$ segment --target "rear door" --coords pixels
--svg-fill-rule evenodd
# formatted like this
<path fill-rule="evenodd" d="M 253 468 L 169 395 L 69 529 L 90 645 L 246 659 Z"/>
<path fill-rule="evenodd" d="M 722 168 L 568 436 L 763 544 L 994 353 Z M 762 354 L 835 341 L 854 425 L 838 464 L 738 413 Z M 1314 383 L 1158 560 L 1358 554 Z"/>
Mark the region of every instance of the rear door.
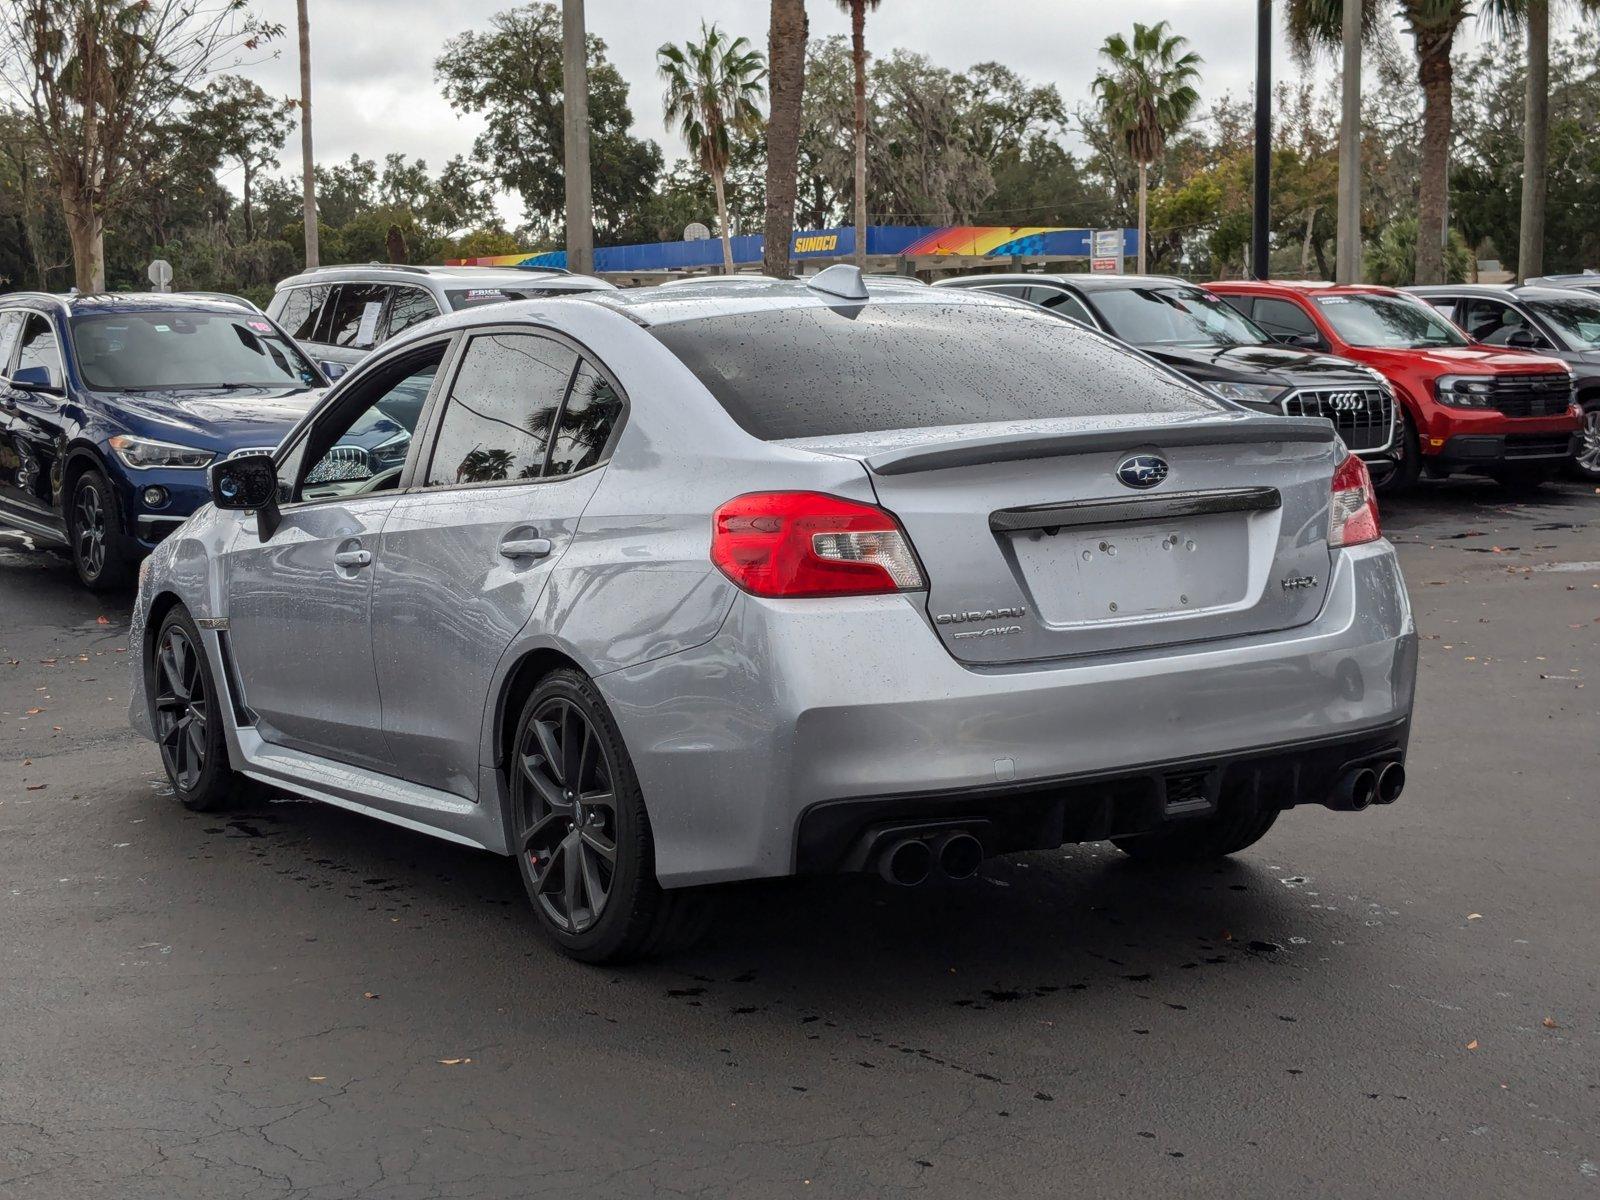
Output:
<path fill-rule="evenodd" d="M 529 621 L 552 568 L 571 542 L 580 516 L 597 485 L 622 409 L 612 379 L 564 340 L 522 327 L 484 330 L 466 342 L 438 415 L 421 485 L 401 498 L 385 525 L 377 552 L 373 606 L 374 651 L 386 733 L 396 769 L 408 779 L 471 799 L 477 797 L 480 739 L 491 679 L 504 650 Z"/>
<path fill-rule="evenodd" d="M 55 489 L 60 483 L 57 467 L 62 438 L 65 375 L 61 341 L 56 323 L 45 313 L 27 310 L 20 313 L 21 327 L 13 332 L 16 345 L 14 369 L 43 368 L 48 371 L 53 390 L 27 389 L 5 384 L 0 399 L 0 421 L 4 422 L 7 450 L 0 468 L 0 497 L 20 512 L 53 526 L 56 522 Z"/>

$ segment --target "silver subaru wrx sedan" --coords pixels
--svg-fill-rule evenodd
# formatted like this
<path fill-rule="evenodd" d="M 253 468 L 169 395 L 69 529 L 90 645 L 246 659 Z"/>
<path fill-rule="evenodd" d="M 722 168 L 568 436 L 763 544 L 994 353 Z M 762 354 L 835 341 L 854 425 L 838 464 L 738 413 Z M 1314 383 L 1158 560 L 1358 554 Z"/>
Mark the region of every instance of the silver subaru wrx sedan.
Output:
<path fill-rule="evenodd" d="M 661 952 L 703 927 L 707 884 L 796 873 L 875 872 L 899 886 L 974 874 L 984 857 L 1106 838 L 1135 858 L 1172 865 L 1240 851 L 1298 803 L 1356 811 L 1402 792 L 1417 650 L 1408 598 L 1364 469 L 1322 420 L 1256 415 L 1216 398 L 1106 337 L 1006 297 L 876 283 L 838 266 L 807 281 L 688 286 L 512 303 L 430 321 L 387 344 L 343 379 L 271 455 L 238 456 L 211 466 L 212 502 L 161 544 L 140 573 L 132 722 L 156 742 L 178 798 L 191 809 L 215 809 L 247 778 L 516 859 L 541 926 L 563 951 L 593 962 Z M 346 431 L 382 425 L 385 455 L 350 451 Z"/>

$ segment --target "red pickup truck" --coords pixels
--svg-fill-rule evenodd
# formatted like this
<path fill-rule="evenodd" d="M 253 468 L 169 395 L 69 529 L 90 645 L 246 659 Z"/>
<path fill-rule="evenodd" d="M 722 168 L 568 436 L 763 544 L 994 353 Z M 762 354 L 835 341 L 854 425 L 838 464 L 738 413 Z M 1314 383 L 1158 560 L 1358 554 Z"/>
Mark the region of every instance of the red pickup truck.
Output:
<path fill-rule="evenodd" d="M 1385 490 L 1404 488 L 1424 469 L 1438 478 L 1456 471 L 1478 471 L 1514 485 L 1536 484 L 1553 476 L 1573 455 L 1581 422 L 1569 370 L 1558 360 L 1523 351 L 1479 345 L 1429 305 L 1405 293 L 1386 287 L 1319 283 L 1229 281 L 1205 285 L 1284 344 L 1327 352 L 1361 362 L 1385 375 L 1400 402 L 1396 443 L 1397 466 Z"/>

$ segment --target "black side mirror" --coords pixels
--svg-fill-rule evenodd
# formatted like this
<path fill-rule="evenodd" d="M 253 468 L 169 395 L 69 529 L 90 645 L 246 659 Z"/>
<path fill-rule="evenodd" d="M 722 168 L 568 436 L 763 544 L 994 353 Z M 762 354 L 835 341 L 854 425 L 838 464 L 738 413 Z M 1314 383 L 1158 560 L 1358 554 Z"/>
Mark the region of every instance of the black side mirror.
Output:
<path fill-rule="evenodd" d="M 1298 333 L 1275 334 L 1274 340 L 1282 345 L 1302 349 L 1320 349 L 1322 340 L 1315 334 Z"/>
<path fill-rule="evenodd" d="M 11 383 L 17 390 L 59 394 L 63 391 L 53 378 L 50 368 L 43 366 L 30 366 L 18 369 L 11 377 Z"/>
<path fill-rule="evenodd" d="M 1545 346 L 1544 339 L 1530 329 L 1524 328 L 1519 328 L 1514 330 L 1507 336 L 1506 345 L 1511 348 L 1530 350 L 1540 349 Z"/>
<path fill-rule="evenodd" d="M 262 541 L 269 540 L 281 520 L 278 505 L 278 479 L 276 465 L 270 455 L 253 454 L 225 459 L 209 467 L 209 484 L 213 503 L 218 509 L 253 511 L 257 513 L 258 534 Z"/>
<path fill-rule="evenodd" d="M 331 382 L 335 381 L 348 372 L 349 368 L 347 364 L 331 361 L 321 361 L 318 365 L 326 379 Z"/>

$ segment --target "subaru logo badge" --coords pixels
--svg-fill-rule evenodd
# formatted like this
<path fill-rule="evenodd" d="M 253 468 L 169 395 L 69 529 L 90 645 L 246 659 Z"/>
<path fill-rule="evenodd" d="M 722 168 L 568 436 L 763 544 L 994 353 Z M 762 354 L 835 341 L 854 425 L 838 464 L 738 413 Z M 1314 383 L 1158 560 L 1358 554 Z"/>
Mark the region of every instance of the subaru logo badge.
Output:
<path fill-rule="evenodd" d="M 1116 472 L 1117 478 L 1125 485 L 1131 488 L 1143 490 L 1157 486 L 1165 480 L 1170 472 L 1167 461 L 1158 455 L 1150 454 L 1137 454 L 1124 459 L 1118 466 Z"/>

